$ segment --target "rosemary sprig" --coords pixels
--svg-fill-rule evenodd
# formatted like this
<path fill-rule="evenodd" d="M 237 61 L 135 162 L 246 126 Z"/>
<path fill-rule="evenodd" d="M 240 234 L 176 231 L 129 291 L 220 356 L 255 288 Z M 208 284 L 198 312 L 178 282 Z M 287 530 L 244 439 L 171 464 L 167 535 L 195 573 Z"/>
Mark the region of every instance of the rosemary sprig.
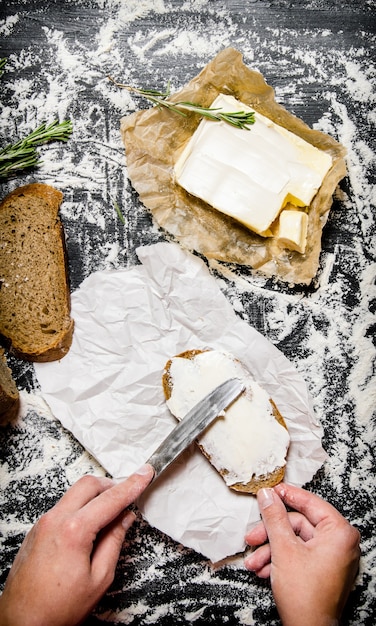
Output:
<path fill-rule="evenodd" d="M 163 107 L 186 117 L 185 111 L 193 112 L 201 116 L 214 121 L 222 121 L 238 128 L 249 130 L 251 125 L 255 122 L 253 111 L 249 112 L 242 111 L 226 112 L 219 108 L 208 108 L 201 105 L 187 101 L 172 102 L 166 99 L 170 96 L 170 85 L 169 81 L 165 91 L 163 92 L 153 89 L 149 89 L 137 88 L 132 86 L 119 83 L 109 76 L 108 78 L 118 87 L 126 89 L 131 92 L 144 97 L 150 101 L 158 107 Z"/>
<path fill-rule="evenodd" d="M 68 120 L 60 123 L 56 120 L 49 125 L 43 124 L 24 138 L 14 144 L 10 144 L 0 150 L 0 178 L 4 178 L 18 170 L 36 166 L 40 164 L 39 156 L 36 147 L 51 141 L 68 141 L 73 129 L 72 121 Z"/>
<path fill-rule="evenodd" d="M 120 207 L 117 201 L 113 198 L 114 207 L 118 216 L 119 219 L 124 226 L 126 222 L 125 219 L 125 218 L 121 211 Z"/>

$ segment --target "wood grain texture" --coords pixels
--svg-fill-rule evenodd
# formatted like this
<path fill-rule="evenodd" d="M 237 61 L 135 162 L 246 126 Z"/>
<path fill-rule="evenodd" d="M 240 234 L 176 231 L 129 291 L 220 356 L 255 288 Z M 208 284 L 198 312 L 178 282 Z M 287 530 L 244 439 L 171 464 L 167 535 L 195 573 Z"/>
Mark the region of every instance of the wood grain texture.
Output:
<path fill-rule="evenodd" d="M 373 626 L 375 622 L 374 573 L 374 466 L 375 286 L 375 209 L 373 196 L 375 139 L 375 53 L 376 27 L 372 0 L 179 1 L 61 0 L 10 1 L 2 3 L 0 17 L 0 56 L 9 58 L 1 83 L 0 145 L 14 141 L 55 116 L 72 118 L 75 132 L 67 145 L 52 144 L 41 149 L 43 164 L 40 169 L 20 174 L 1 183 L 2 197 L 18 186 L 38 180 L 59 188 L 65 196 L 60 215 L 65 227 L 72 292 L 96 269 L 127 267 L 138 262 L 136 247 L 167 239 L 165 234 L 156 227 L 129 182 L 119 126 L 120 117 L 149 105 L 118 91 L 108 82 L 107 75 L 134 85 L 164 87 L 170 78 L 173 89 L 185 85 L 221 48 L 232 46 L 242 51 L 245 63 L 261 72 L 276 92 L 277 101 L 308 124 L 329 133 L 348 149 L 348 175 L 341 183 L 323 234 L 321 263 L 317 283 L 307 288 L 292 288 L 261 280 L 238 268 L 211 268 L 237 313 L 268 338 L 295 364 L 307 381 L 317 417 L 323 424 L 328 461 L 308 487 L 328 500 L 362 531 L 362 571 L 342 618 L 344 626 Z M 121 556 L 114 583 L 86 624 L 168 624 L 276 626 L 280 624 L 268 584 L 229 563 L 216 570 L 199 555 L 178 545 L 140 520 L 131 531 Z M 15 425 L 0 429 L 0 504 L 1 586 L 26 530 L 83 473 L 102 470 L 60 424 L 33 401 L 38 385 L 32 365 L 12 359 L 10 363 L 23 397 L 24 415 Z M 127 223 L 123 226 L 113 205 L 117 200 Z"/>

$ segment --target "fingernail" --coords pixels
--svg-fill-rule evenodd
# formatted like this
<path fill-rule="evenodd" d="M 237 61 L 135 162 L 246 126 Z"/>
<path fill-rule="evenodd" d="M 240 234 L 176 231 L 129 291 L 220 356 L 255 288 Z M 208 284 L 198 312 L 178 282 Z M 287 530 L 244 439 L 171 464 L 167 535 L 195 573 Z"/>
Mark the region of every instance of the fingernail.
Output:
<path fill-rule="evenodd" d="M 245 568 L 249 571 L 255 571 L 255 568 L 252 561 L 252 557 L 249 557 L 244 559 L 244 564 Z"/>
<path fill-rule="evenodd" d="M 273 490 L 274 489 L 268 488 L 264 488 L 260 490 L 259 490 L 257 494 L 258 503 L 261 509 L 265 509 L 267 508 L 274 503 Z"/>
<path fill-rule="evenodd" d="M 286 483 L 280 483 L 276 485 L 275 488 L 276 491 L 279 496 L 283 497 L 286 495 L 286 491 L 285 487 Z"/>
<path fill-rule="evenodd" d="M 136 515 L 131 511 L 127 511 L 124 516 L 122 520 L 122 527 L 127 531 L 132 525 L 136 518 Z"/>
<path fill-rule="evenodd" d="M 133 473 L 139 475 L 144 476 L 150 474 L 151 469 L 151 465 L 147 464 L 144 464 Z"/>

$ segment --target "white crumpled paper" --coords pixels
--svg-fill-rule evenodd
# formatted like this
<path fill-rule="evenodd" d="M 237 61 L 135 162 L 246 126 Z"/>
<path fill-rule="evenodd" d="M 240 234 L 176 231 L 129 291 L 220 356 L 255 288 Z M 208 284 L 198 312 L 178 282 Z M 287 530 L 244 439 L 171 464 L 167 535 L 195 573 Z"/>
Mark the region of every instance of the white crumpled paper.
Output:
<path fill-rule="evenodd" d="M 268 391 L 285 418 L 291 437 L 285 481 L 301 485 L 310 480 L 326 457 L 321 445 L 321 428 L 315 419 L 305 383 L 293 365 L 268 340 L 239 318 L 202 261 L 173 243 L 159 243 L 136 250 L 142 265 L 130 268 L 95 272 L 86 279 L 72 297 L 72 315 L 76 324 L 71 350 L 61 361 L 34 365 L 43 396 L 54 414 L 114 478 L 126 477 L 143 464 L 176 424 L 165 404 L 161 381 L 164 366 L 171 356 L 188 349 L 221 348 L 229 351 L 241 360 Z M 214 562 L 245 550 L 244 534 L 260 518 L 255 496 L 232 492 L 193 443 L 190 448 L 148 489 L 137 504 L 146 520 L 178 542 L 195 550 Z"/>

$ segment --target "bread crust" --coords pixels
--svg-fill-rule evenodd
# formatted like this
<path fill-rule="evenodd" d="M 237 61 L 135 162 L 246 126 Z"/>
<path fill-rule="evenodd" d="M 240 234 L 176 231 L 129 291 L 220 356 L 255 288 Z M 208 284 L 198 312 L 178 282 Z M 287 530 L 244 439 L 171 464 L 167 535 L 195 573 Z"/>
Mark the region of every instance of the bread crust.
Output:
<path fill-rule="evenodd" d="M 273 472 L 259 476 L 253 475 L 247 483 L 238 482 L 228 486 L 233 490 L 239 492 L 256 495 L 260 488 L 272 487 L 282 481 L 284 477 L 286 465 L 280 467 L 276 467 Z M 162 386 L 166 401 L 168 401 L 172 394 L 173 384 L 170 370 L 173 359 L 169 359 L 166 364 L 162 377 Z M 284 419 L 273 400 L 269 397 L 269 401 L 272 407 L 272 412 L 276 420 L 287 430 L 287 427 Z M 207 350 L 192 349 L 194 350 L 188 350 L 178 354 L 174 358 L 183 358 L 193 360 L 197 355 Z M 211 457 L 206 451 L 203 445 L 198 442 L 196 442 L 201 451 L 207 459 L 211 462 Z M 223 478 L 227 473 L 226 469 L 217 470 Z"/>
<path fill-rule="evenodd" d="M 25 361 L 46 362 L 60 359 L 68 352 L 72 342 L 75 321 L 70 317 L 71 306 L 66 245 L 63 226 L 58 215 L 63 196 L 60 191 L 49 185 L 41 183 L 32 183 L 13 190 L 0 202 L 0 219 L 3 227 L 0 266 L 0 283 L 2 287 L 0 291 L 0 332 L 10 353 Z M 45 249 L 36 246 L 35 254 L 31 259 L 30 246 L 34 238 L 38 237 L 38 242 L 46 240 Z M 21 268 L 11 266 L 6 256 L 10 251 Z M 31 299 L 36 310 L 35 323 L 30 311 Z M 43 279 L 47 269 L 52 277 L 49 284 Z M 26 283 L 22 284 L 21 280 L 27 281 L 29 291 L 27 297 L 23 297 Z M 22 330 L 22 325 L 28 323 L 28 336 Z M 16 222 L 13 230 L 8 227 L 12 219 Z M 28 244 L 29 258 L 24 256 Z M 34 290 L 30 298 L 30 289 Z M 45 331 L 41 331 L 44 323 Z"/>
<path fill-rule="evenodd" d="M 20 402 L 19 392 L 17 388 L 10 369 L 8 366 L 4 351 L 3 349 L 0 349 L 0 426 L 16 418 L 19 412 Z"/>

